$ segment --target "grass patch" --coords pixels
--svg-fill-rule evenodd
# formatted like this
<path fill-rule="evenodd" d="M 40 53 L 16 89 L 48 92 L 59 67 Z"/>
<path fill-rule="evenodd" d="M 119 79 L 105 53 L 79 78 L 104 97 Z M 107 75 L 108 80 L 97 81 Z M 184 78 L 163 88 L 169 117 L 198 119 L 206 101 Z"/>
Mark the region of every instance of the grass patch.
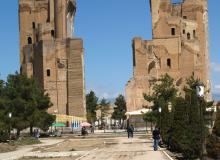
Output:
<path fill-rule="evenodd" d="M 6 143 L 0 143 L 0 153 L 3 153 L 12 151 L 16 150 L 17 146 Z"/>
<path fill-rule="evenodd" d="M 12 142 L 12 145 L 21 146 L 25 145 L 29 145 L 40 144 L 41 143 L 38 139 L 31 137 L 22 137 L 17 140 Z"/>
<path fill-rule="evenodd" d="M 28 145 L 40 144 L 41 142 L 38 140 L 32 137 L 22 137 L 17 140 L 13 141 L 10 143 L 0 143 L 0 153 L 2 153 L 14 151 L 18 148 L 17 147 L 21 146 Z"/>

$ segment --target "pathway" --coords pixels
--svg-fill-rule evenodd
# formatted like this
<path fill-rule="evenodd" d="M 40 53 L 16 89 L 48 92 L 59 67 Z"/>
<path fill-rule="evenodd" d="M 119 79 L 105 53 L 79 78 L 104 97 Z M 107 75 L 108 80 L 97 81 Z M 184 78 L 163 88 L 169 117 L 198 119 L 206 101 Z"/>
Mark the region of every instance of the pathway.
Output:
<path fill-rule="evenodd" d="M 45 139 L 40 141 L 42 142 L 41 144 L 26 146 L 21 147 L 17 150 L 12 152 L 2 153 L 0 155 L 0 160 L 15 160 L 21 158 L 26 154 L 30 152 L 35 148 L 40 147 L 51 145 L 53 145 L 61 142 L 64 140 L 59 139 L 61 140 L 55 139 Z"/>
<path fill-rule="evenodd" d="M 79 158 L 76 160 L 119 160 L 117 159 L 124 160 L 170 160 L 163 152 L 162 150 L 157 151 L 153 151 L 152 144 L 152 140 L 149 139 L 147 140 L 135 138 L 131 139 L 127 139 L 126 137 L 118 139 L 118 144 L 111 144 L 107 143 L 105 148 L 98 149 L 93 151 L 89 153 L 85 156 Z"/>

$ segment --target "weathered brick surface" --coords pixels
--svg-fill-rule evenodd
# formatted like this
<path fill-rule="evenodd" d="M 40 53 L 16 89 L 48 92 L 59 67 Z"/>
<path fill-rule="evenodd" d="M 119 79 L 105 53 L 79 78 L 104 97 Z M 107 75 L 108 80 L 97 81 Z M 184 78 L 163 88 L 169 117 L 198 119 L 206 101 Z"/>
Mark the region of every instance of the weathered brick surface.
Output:
<path fill-rule="evenodd" d="M 83 41 L 80 39 L 68 39 L 69 46 L 68 49 L 68 60 L 69 58 L 68 65 L 68 77 L 67 75 L 68 81 L 68 101 L 69 113 L 72 115 L 76 115 L 81 117 L 81 116 L 85 115 L 85 96 L 84 68 L 84 62 L 83 45 Z M 73 80 L 74 78 L 74 82 Z"/>
<path fill-rule="evenodd" d="M 41 86 L 49 95 L 53 104 L 53 106 L 47 111 L 50 113 L 67 114 L 84 117 L 85 115 L 85 99 L 84 64 L 83 41 L 80 39 L 72 38 L 73 24 L 74 17 L 75 15 L 76 5 L 74 0 L 20 0 L 19 3 L 20 36 L 20 54 L 21 72 L 29 76 L 29 77 L 33 76 Z"/>
<path fill-rule="evenodd" d="M 153 40 L 144 40 L 138 37 L 133 39 L 133 57 L 134 61 L 133 70 L 134 70 L 133 77 L 126 85 L 126 98 L 128 109 L 128 111 L 134 111 L 150 105 L 143 99 L 143 93 L 150 94 L 152 93 L 152 86 L 160 76 L 167 73 L 174 78 L 175 82 L 181 90 L 185 84 L 185 79 L 194 74 L 195 78 L 199 78 L 206 86 L 207 91 L 210 89 L 209 72 L 209 67 L 208 32 L 208 19 L 207 0 L 186 0 L 182 3 L 177 4 L 173 4 L 168 0 L 150 0 L 152 19 L 152 26 Z M 206 97 L 209 101 L 211 98 L 211 93 L 208 91 Z M 174 31 L 172 35 L 172 27 Z"/>

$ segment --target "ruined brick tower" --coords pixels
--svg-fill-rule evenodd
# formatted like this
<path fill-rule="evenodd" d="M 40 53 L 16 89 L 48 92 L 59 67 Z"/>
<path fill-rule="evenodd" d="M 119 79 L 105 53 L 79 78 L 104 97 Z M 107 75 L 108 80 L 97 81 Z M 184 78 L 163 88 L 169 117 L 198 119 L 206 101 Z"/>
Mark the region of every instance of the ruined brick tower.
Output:
<path fill-rule="evenodd" d="M 76 4 L 75 0 L 19 0 L 19 19 L 20 41 L 20 55 L 21 73 L 30 77 L 33 76 L 41 86 L 49 95 L 53 104 L 53 105 L 48 112 L 52 114 L 61 114 L 85 117 L 85 96 L 84 73 L 84 59 L 83 42 L 81 39 L 73 37 L 73 25 L 76 9 Z"/>
<path fill-rule="evenodd" d="M 208 34 L 208 17 L 207 0 L 183 0 L 176 3 L 172 3 L 171 0 L 150 0 L 152 20 L 152 40 L 143 40 L 140 38 L 133 38 L 133 78 L 127 83 L 126 92 L 128 111 L 133 111 L 141 109 L 148 106 L 148 104 L 143 97 L 143 93 L 150 94 L 152 93 L 152 86 L 160 76 L 166 73 L 173 77 L 177 86 L 182 90 L 185 83 L 185 79 L 190 77 L 193 74 L 195 78 L 199 78 L 205 85 L 207 90 L 210 90 L 209 71 L 209 57 Z M 206 99 L 211 100 L 211 93 L 207 92 Z"/>

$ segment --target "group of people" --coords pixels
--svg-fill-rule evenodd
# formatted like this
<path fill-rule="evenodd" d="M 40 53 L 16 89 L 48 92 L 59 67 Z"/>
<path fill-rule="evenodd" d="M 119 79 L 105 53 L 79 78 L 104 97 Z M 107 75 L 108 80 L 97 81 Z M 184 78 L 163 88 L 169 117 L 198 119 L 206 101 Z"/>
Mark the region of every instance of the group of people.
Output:
<path fill-rule="evenodd" d="M 86 127 L 83 126 L 81 129 L 81 135 L 83 136 L 88 135 L 88 133 Z"/>
<path fill-rule="evenodd" d="M 160 131 L 156 126 L 155 129 L 154 129 L 152 134 L 153 134 L 154 145 L 153 146 L 155 151 L 156 151 L 158 150 L 158 146 L 160 142 L 162 142 L 160 135 Z M 170 127 L 167 132 L 168 137 L 167 138 L 167 147 L 168 149 L 172 149 L 171 145 L 172 143 L 172 139 L 173 129 L 174 128 Z"/>
<path fill-rule="evenodd" d="M 81 129 L 81 135 L 83 136 L 88 135 L 88 132 L 86 127 L 84 125 Z M 90 133 L 94 133 L 94 126 L 91 125 L 89 128 L 90 128 Z"/>
<path fill-rule="evenodd" d="M 158 149 L 159 144 L 160 140 L 160 132 L 158 128 L 156 126 L 155 129 L 154 129 L 152 134 L 154 142 L 153 143 L 153 147 L 154 151 L 157 151 Z M 133 135 L 134 129 L 133 125 L 128 125 L 127 128 L 127 132 L 128 138 L 133 138 Z"/>
<path fill-rule="evenodd" d="M 40 130 L 38 129 L 34 129 L 33 136 L 37 139 L 39 139 L 40 135 Z"/>
<path fill-rule="evenodd" d="M 153 141 L 154 139 L 153 143 L 153 147 L 154 151 L 157 151 L 158 150 L 158 146 L 160 141 L 160 132 L 158 128 L 156 126 L 152 133 Z M 128 138 L 133 138 L 134 132 L 134 127 L 131 123 L 131 125 L 128 125 L 127 128 L 127 132 Z M 87 131 L 86 127 L 82 127 L 81 131 L 81 135 L 83 136 L 88 135 L 88 131 Z M 92 126 L 90 127 L 91 133 L 94 133 L 94 127 Z"/>

